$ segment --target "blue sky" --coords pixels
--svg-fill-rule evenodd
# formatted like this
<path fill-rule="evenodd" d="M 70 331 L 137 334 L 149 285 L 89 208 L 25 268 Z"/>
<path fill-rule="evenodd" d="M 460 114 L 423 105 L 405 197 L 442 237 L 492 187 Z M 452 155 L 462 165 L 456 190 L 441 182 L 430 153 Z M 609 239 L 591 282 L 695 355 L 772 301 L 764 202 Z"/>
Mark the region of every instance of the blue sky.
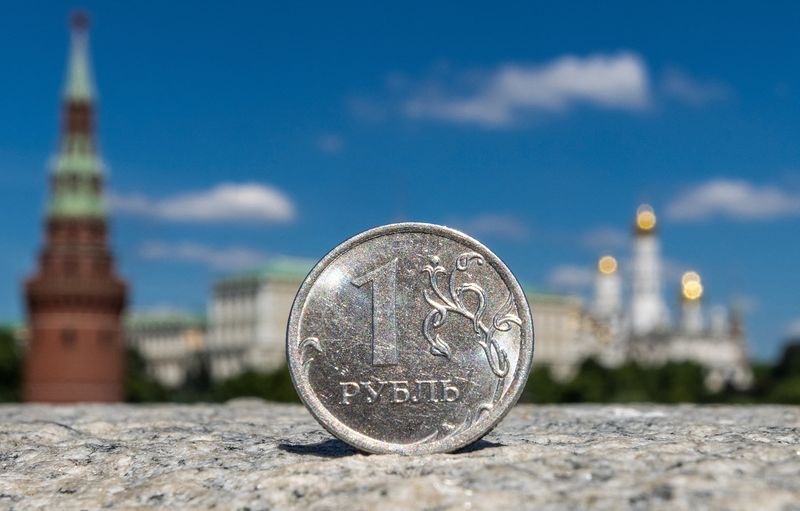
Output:
<path fill-rule="evenodd" d="M 100 97 L 99 132 L 114 198 L 113 241 L 123 275 L 132 282 L 134 307 L 204 308 L 214 277 L 280 253 L 317 259 L 341 240 L 366 228 L 398 220 L 430 221 L 458 226 L 489 244 L 524 281 L 545 289 L 587 294 L 586 280 L 597 257 L 608 250 L 626 261 L 628 232 L 636 206 L 646 200 L 657 209 L 670 278 L 665 297 L 676 302 L 675 273 L 694 268 L 702 274 L 709 304 L 738 300 L 746 307 L 751 351 L 760 358 L 776 356 L 789 331 L 800 331 L 800 235 L 800 71 L 796 51 L 800 44 L 800 6 L 783 4 L 690 2 L 657 6 L 641 3 L 561 3 L 557 6 L 468 3 L 326 3 L 294 5 L 137 2 L 123 6 L 105 2 L 86 2 L 92 18 L 92 54 Z M 31 268 L 40 243 L 47 163 L 57 146 L 59 105 L 67 47 L 66 19 L 74 4 L 52 2 L 5 7 L 0 24 L 0 46 L 5 49 L 0 96 L 0 197 L 7 213 L 0 218 L 0 319 L 21 319 L 20 281 Z"/>

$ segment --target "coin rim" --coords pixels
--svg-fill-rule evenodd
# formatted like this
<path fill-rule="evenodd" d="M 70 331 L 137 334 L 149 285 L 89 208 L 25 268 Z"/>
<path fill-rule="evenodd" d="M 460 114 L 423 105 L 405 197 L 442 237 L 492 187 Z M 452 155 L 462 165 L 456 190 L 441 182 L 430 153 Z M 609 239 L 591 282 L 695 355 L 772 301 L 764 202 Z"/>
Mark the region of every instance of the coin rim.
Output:
<path fill-rule="evenodd" d="M 520 397 L 531 369 L 535 342 L 533 318 L 526 296 L 517 279 L 501 259 L 483 244 L 466 234 L 450 227 L 420 222 L 406 222 L 385 225 L 373 228 L 347 239 L 329 252 L 316 264 L 303 281 L 293 302 L 287 327 L 286 344 L 287 363 L 294 386 L 300 398 L 312 415 L 328 432 L 348 444 L 361 450 L 373 453 L 422 454 L 450 452 L 460 449 L 476 441 L 491 431 L 511 409 Z M 530 340 L 520 347 L 519 358 L 511 387 L 500 402 L 487 414 L 483 414 L 480 419 L 463 431 L 443 439 L 419 444 L 400 444 L 375 439 L 350 427 L 333 415 L 318 398 L 309 384 L 303 380 L 299 348 L 299 324 L 308 294 L 321 273 L 336 259 L 357 246 L 375 238 L 400 233 L 415 233 L 430 234 L 445 237 L 474 249 L 483 255 L 487 263 L 492 265 L 506 285 L 513 292 L 525 318 L 525 340 Z"/>

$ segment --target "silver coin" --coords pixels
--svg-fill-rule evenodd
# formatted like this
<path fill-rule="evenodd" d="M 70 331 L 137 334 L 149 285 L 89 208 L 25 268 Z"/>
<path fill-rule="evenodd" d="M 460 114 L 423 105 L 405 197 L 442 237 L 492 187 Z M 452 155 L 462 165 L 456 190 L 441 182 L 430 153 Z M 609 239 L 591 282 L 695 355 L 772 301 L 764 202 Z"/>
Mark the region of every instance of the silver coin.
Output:
<path fill-rule="evenodd" d="M 375 228 L 353 237 L 335 248 L 314 267 L 299 289 L 291 311 L 287 335 L 287 357 L 292 378 L 301 399 L 324 428 L 346 443 L 367 452 L 413 454 L 455 451 L 475 441 L 492 429 L 516 402 L 523 389 L 532 364 L 534 337 L 530 310 L 521 287 L 504 263 L 483 244 L 452 228 L 422 223 L 400 223 Z"/>

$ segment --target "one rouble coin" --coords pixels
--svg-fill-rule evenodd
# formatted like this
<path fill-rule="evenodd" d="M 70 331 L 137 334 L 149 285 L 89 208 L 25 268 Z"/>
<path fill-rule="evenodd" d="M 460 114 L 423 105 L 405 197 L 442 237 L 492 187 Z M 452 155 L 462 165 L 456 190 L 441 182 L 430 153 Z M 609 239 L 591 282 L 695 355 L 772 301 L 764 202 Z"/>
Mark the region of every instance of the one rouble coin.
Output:
<path fill-rule="evenodd" d="M 483 244 L 452 228 L 422 223 L 399 223 L 371 229 L 347 240 L 324 257 L 302 283 L 291 310 L 287 334 L 287 360 L 298 395 L 321 425 L 341 440 L 361 450 L 376 453 L 420 454 L 455 451 L 481 438 L 499 422 L 521 395 L 531 367 L 534 343 L 532 316 L 522 288 L 505 264 Z"/>

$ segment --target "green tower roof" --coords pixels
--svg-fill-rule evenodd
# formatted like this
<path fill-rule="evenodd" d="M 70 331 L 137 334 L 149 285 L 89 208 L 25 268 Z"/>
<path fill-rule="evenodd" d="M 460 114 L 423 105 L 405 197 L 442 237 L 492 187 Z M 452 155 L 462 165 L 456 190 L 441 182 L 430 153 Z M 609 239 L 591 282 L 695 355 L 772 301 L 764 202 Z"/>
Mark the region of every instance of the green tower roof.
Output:
<path fill-rule="evenodd" d="M 67 130 L 63 136 L 59 152 L 55 159 L 53 169 L 53 186 L 48 206 L 48 215 L 52 217 L 105 217 L 106 209 L 102 191 L 103 177 L 103 164 L 96 152 L 92 124 L 93 83 L 89 55 L 87 27 L 89 22 L 84 15 L 78 14 L 73 18 L 71 40 L 64 99 Z"/>
<path fill-rule="evenodd" d="M 315 261 L 310 259 L 281 256 L 272 258 L 264 264 L 256 268 L 226 276 L 218 281 L 217 285 L 225 285 L 245 283 L 256 283 L 268 280 L 273 280 L 295 282 L 300 283 L 304 279 L 314 266 Z"/>

